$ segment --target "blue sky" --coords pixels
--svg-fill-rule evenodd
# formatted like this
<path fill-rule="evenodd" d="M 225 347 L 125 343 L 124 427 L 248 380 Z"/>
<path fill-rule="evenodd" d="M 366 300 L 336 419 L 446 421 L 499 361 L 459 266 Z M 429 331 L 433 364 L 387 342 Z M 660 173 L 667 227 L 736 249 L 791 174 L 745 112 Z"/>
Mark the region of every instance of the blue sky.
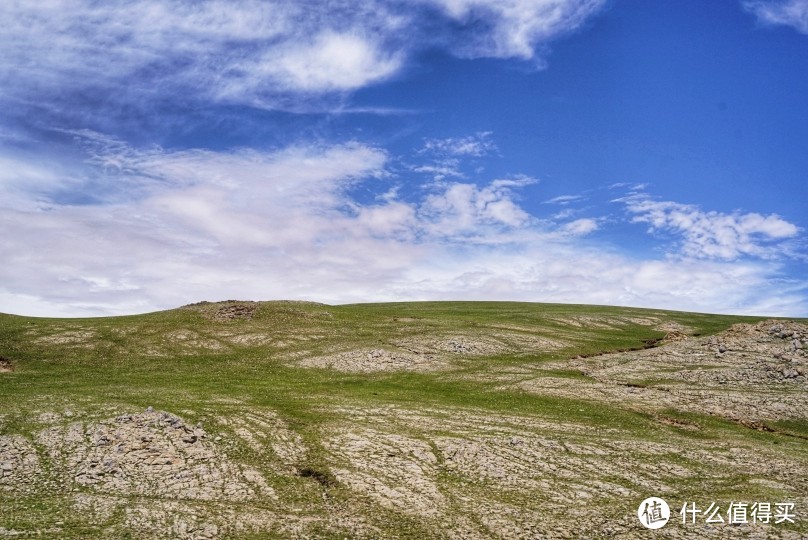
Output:
<path fill-rule="evenodd" d="M 0 312 L 36 315 L 71 316 L 137 313 L 208 299 L 303 299 L 334 303 L 390 300 L 477 299 L 609 304 L 725 313 L 808 316 L 808 8 L 808 0 L 646 2 L 638 0 L 377 0 L 364 2 L 267 0 L 135 1 L 46 0 L 0 4 L 0 269 Z"/>

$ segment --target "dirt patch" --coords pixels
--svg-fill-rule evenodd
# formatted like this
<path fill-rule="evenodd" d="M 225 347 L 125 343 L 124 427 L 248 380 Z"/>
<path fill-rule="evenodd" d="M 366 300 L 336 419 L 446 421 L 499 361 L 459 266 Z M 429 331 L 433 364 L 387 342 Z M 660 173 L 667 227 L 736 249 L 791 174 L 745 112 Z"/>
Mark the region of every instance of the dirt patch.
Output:
<path fill-rule="evenodd" d="M 679 330 L 669 330 L 666 334 L 661 341 L 666 342 L 683 341 L 688 339 L 691 337 L 687 334 Z"/>
<path fill-rule="evenodd" d="M 663 331 L 670 333 L 674 333 L 684 335 L 688 335 L 693 333 L 694 329 L 691 327 L 683 325 L 674 321 L 666 321 L 653 327 L 658 330 Z"/>
<path fill-rule="evenodd" d="M 217 417 L 217 421 L 228 429 L 232 431 L 237 438 L 254 452 L 272 458 L 274 472 L 293 474 L 297 473 L 297 464 L 302 462 L 306 457 L 307 449 L 300 435 L 291 429 L 278 415 L 271 411 L 261 411 L 253 410 L 236 416 L 222 417 Z"/>
<path fill-rule="evenodd" d="M 95 347 L 94 343 L 97 335 L 93 330 L 67 330 L 59 333 L 40 337 L 34 340 L 35 343 L 46 345 L 65 345 L 77 347 L 90 348 Z"/>
<path fill-rule="evenodd" d="M 304 478 L 311 478 L 324 487 L 331 487 L 337 484 L 333 475 L 326 471 L 319 470 L 309 467 L 304 467 L 298 470 L 298 475 Z"/>
<path fill-rule="evenodd" d="M 12 361 L 4 356 L 0 356 L 0 373 L 8 373 L 14 371 L 14 367 Z"/>
<path fill-rule="evenodd" d="M 268 345 L 273 344 L 273 338 L 269 335 L 257 333 L 247 333 L 249 334 L 225 335 L 221 336 L 234 345 L 239 345 L 251 347 Z"/>
<path fill-rule="evenodd" d="M 80 513 L 83 526 L 105 531 L 104 536 L 198 540 L 250 535 L 265 537 L 298 538 L 336 537 L 377 538 L 383 536 L 349 509 L 334 508 L 326 515 L 300 514 L 299 504 L 283 501 L 264 478 L 277 479 L 279 475 L 311 478 L 310 491 L 321 490 L 315 483 L 334 485 L 336 479 L 326 470 L 299 468 L 295 465 L 306 456 L 302 440 L 272 411 L 243 409 L 227 418 L 236 420 L 219 429 L 221 422 L 211 420 L 215 430 L 209 433 L 201 424 L 192 425 L 177 415 L 150 409 L 138 414 L 124 414 L 110 419 L 77 421 L 73 414 L 37 411 L 31 420 L 46 427 L 37 429 L 33 440 L 23 435 L 0 435 L 0 496 L 35 495 L 70 500 L 71 511 Z M 237 425 L 249 429 L 265 454 L 260 457 L 261 471 L 229 456 L 242 453 L 232 432 Z M 61 525 L 76 518 L 61 515 L 53 528 L 23 531 L 19 534 L 60 537 L 66 534 Z M 296 463 L 285 471 L 273 466 L 276 462 Z M 10 529 L 0 529 L 0 537 L 5 537 Z"/>
<path fill-rule="evenodd" d="M 194 349 L 192 350 L 186 350 L 184 354 L 192 354 L 195 349 L 203 349 L 217 351 L 223 350 L 228 347 L 219 340 L 209 338 L 189 329 L 179 329 L 168 333 L 164 336 L 174 345 L 178 345 L 186 349 Z"/>
<path fill-rule="evenodd" d="M 580 315 L 571 316 L 551 318 L 556 322 L 569 326 L 580 328 L 611 329 L 621 328 L 629 324 L 641 324 L 635 321 L 633 321 L 628 318 L 603 316 Z M 643 319 L 643 324 L 650 325 L 660 322 L 655 319 Z"/>

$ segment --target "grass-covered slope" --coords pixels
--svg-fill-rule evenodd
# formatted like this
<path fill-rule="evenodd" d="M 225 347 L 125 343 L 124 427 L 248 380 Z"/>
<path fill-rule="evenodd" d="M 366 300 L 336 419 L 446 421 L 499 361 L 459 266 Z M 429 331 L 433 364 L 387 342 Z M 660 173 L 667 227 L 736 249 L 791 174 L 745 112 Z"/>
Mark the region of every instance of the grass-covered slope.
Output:
<path fill-rule="evenodd" d="M 62 538 L 424 538 L 643 537 L 636 513 L 639 502 L 652 494 L 670 501 L 674 517 L 664 530 L 686 538 L 703 536 L 705 523 L 683 525 L 678 513 L 683 503 L 770 502 L 795 502 L 797 523 L 710 527 L 715 537 L 767 535 L 799 538 L 808 533 L 808 422 L 804 354 L 800 348 L 805 326 L 800 321 L 757 324 L 761 319 L 607 307 L 485 302 L 441 302 L 334 306 L 297 302 L 205 303 L 139 316 L 89 319 L 47 319 L 0 315 L 0 537 L 36 533 Z"/>

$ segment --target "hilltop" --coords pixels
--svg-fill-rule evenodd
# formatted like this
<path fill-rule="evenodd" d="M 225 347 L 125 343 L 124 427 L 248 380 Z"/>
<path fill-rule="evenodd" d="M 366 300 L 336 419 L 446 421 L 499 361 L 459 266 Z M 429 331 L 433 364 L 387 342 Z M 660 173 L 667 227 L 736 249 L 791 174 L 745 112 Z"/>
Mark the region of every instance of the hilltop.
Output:
<path fill-rule="evenodd" d="M 0 538 L 36 535 L 63 538 L 639 538 L 648 536 L 637 519 L 637 507 L 645 497 L 659 496 L 671 503 L 672 521 L 659 533 L 676 538 L 805 538 L 808 533 L 808 381 L 808 321 L 712 315 L 629 308 L 502 302 L 421 302 L 334 306 L 308 302 L 226 302 L 202 302 L 144 316 L 53 320 L 0 314 Z M 730 525 L 680 522 L 681 505 L 692 501 L 704 509 L 713 501 L 725 512 L 732 502 L 795 503 L 796 523 Z"/>

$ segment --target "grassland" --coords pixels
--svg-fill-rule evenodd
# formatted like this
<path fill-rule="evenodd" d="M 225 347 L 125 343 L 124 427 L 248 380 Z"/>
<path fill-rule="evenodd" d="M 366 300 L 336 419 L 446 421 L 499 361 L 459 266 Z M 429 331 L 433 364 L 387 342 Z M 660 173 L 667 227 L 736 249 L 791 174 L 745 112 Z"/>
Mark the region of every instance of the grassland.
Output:
<path fill-rule="evenodd" d="M 337 306 L 295 302 L 211 302 L 139 316 L 85 319 L 48 319 L 0 315 L 0 468 L 0 537 L 111 538 L 639 538 L 648 536 L 636 518 L 637 505 L 647 496 L 661 496 L 672 504 L 672 521 L 656 536 L 681 538 L 808 537 L 808 423 L 805 375 L 780 375 L 780 363 L 802 367 L 805 355 L 788 340 L 752 327 L 762 319 L 609 307 L 489 302 L 396 303 Z M 692 501 L 705 508 L 713 501 L 725 512 L 731 502 L 794 502 L 795 523 L 734 525 L 682 524 L 678 509 Z M 750 330 L 725 332 L 741 322 Z M 726 341 L 728 353 L 712 350 Z"/>

